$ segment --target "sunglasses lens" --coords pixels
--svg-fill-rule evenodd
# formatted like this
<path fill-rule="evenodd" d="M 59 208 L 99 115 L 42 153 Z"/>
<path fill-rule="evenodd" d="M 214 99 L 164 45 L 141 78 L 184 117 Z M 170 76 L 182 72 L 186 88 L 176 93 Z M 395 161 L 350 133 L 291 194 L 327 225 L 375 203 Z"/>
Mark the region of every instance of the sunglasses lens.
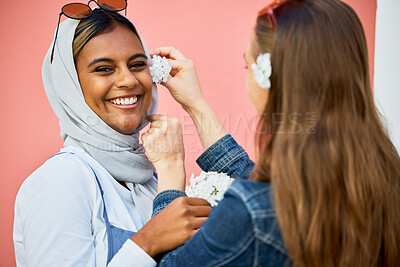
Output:
<path fill-rule="evenodd" d="M 79 3 L 72 3 L 65 5 L 62 9 L 62 11 L 67 17 L 75 19 L 83 19 L 89 17 L 92 13 L 92 11 L 89 6 Z"/>
<path fill-rule="evenodd" d="M 127 2 L 126 4 L 126 0 L 99 0 L 98 2 L 99 6 L 100 6 L 104 9 L 112 11 L 120 11 L 126 8 Z"/>

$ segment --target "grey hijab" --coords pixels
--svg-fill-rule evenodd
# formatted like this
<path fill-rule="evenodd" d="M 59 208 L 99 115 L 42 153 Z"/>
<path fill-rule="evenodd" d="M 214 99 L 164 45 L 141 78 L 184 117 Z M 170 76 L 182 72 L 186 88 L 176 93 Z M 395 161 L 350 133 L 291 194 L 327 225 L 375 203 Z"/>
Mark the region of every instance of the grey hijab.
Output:
<path fill-rule="evenodd" d="M 64 146 L 71 145 L 82 148 L 111 174 L 116 180 L 124 182 L 131 191 L 133 200 L 144 223 L 150 219 L 152 208 L 152 202 L 157 192 L 157 182 L 153 177 L 154 169 L 144 152 L 143 146 L 139 144 L 139 131 L 149 123 L 144 118 L 132 135 L 126 135 L 119 133 L 110 127 L 92 111 L 85 101 L 78 78 L 73 58 L 72 45 L 76 27 L 80 21 L 68 19 L 60 24 L 57 42 L 56 42 L 53 62 L 50 63 L 51 46 L 45 57 L 42 69 L 43 82 L 47 96 L 52 107 L 59 120 L 61 130 L 60 134 L 64 141 Z M 151 103 L 147 115 L 156 113 L 158 100 L 156 87 L 153 83 Z M 150 66 L 151 58 L 140 35 L 139 36 Z"/>

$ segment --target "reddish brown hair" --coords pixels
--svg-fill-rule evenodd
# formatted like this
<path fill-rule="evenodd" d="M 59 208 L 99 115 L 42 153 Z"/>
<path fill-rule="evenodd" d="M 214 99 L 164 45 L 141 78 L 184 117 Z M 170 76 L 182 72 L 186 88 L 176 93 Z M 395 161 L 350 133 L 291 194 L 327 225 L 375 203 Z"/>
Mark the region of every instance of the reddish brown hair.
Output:
<path fill-rule="evenodd" d="M 381 122 L 373 101 L 370 83 L 366 42 L 361 22 L 352 8 L 339 0 L 312 0 L 296 1 L 292 0 L 285 4 L 276 17 L 277 27 L 273 33 L 265 15 L 258 18 L 255 30 L 257 38 L 257 53 L 271 52 L 272 67 L 271 86 L 268 102 L 259 123 L 259 133 L 257 139 L 259 158 L 251 179 L 271 182 L 278 221 L 286 246 L 295 266 L 394 266 L 400 263 L 400 158 Z M 280 121 L 276 123 L 278 113 Z"/>

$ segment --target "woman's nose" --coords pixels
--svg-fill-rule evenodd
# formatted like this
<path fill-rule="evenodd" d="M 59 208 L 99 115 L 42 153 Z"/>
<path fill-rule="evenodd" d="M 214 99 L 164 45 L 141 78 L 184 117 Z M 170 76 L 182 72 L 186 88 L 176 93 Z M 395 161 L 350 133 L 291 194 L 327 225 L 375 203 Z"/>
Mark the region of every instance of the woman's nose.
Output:
<path fill-rule="evenodd" d="M 117 75 L 117 79 L 115 83 L 116 86 L 121 88 L 125 87 L 128 88 L 132 88 L 138 84 L 139 82 L 136 78 L 133 72 L 127 67 L 126 68 L 124 67 L 119 70 Z"/>

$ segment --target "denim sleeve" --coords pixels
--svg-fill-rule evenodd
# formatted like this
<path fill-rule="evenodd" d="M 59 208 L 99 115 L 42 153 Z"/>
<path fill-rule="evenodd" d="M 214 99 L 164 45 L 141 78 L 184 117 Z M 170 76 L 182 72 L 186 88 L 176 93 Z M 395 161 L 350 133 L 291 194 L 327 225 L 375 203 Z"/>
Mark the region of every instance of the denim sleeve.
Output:
<path fill-rule="evenodd" d="M 239 145 L 237 143 L 231 135 L 227 134 L 207 149 L 196 161 L 202 170 L 208 172 L 213 171 L 221 173 L 225 173 L 233 178 L 248 178 L 250 174 L 254 167 L 255 163 L 249 159 L 247 152 Z"/>
<path fill-rule="evenodd" d="M 254 242 L 254 238 L 251 217 L 242 201 L 236 197 L 228 190 L 224 198 L 212 211 L 207 221 L 203 223 L 199 231 L 182 246 L 163 255 L 158 266 L 214 266 L 227 265 L 233 262 L 240 264 L 246 264 L 240 260 L 246 256 L 252 256 L 245 254 L 255 250 L 249 248 Z"/>
<path fill-rule="evenodd" d="M 153 202 L 153 209 L 152 218 L 156 215 L 162 210 L 175 199 L 179 197 L 186 196 L 185 192 L 178 190 L 165 190 L 158 194 L 155 198 Z"/>

